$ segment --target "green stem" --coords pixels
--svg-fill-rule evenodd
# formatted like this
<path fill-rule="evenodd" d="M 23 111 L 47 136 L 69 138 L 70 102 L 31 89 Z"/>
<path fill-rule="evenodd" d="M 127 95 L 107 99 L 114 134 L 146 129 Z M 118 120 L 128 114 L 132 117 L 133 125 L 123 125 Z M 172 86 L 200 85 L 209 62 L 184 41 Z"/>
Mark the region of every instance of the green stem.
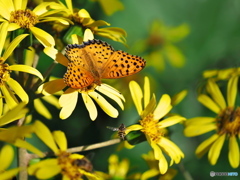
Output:
<path fill-rule="evenodd" d="M 192 176 L 191 175 L 185 168 L 183 164 L 184 163 L 180 163 L 178 166 L 180 170 L 185 178 L 185 180 L 193 180 Z"/>

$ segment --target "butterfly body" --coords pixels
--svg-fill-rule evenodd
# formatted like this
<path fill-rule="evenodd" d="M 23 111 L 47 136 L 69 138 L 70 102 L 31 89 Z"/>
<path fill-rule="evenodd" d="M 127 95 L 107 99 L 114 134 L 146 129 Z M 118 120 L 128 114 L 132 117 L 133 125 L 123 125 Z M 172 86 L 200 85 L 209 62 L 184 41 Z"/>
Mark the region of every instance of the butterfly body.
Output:
<path fill-rule="evenodd" d="M 95 40 L 90 40 L 80 45 L 76 44 L 71 44 L 66 47 L 66 56 L 69 61 L 67 71 L 64 76 L 64 80 L 66 84 L 72 88 L 77 89 L 82 89 L 87 88 L 93 84 L 101 85 L 101 79 L 107 79 L 120 78 L 128 76 L 134 74 L 138 72 L 144 68 L 146 63 L 144 59 L 138 56 L 132 55 L 120 50 L 116 51 L 107 43 L 100 40 L 93 39 Z"/>

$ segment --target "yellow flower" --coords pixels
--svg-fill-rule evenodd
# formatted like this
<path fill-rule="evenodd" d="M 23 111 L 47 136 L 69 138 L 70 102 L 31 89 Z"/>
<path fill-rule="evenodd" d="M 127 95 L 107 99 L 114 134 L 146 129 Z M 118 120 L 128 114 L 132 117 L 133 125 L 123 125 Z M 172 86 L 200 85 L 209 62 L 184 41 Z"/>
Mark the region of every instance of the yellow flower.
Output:
<path fill-rule="evenodd" d="M 5 145 L 5 147 L 4 145 L 0 152 L 0 179 L 11 179 L 15 176 L 16 176 L 20 169 L 21 168 L 15 168 L 8 170 L 7 169 L 11 164 L 13 160 L 14 156 L 14 152 L 13 148 L 9 145 Z"/>
<path fill-rule="evenodd" d="M 91 1 L 95 1 L 99 2 L 102 8 L 106 15 L 110 16 L 111 15 L 117 11 L 125 9 L 124 8 L 124 7 L 121 1 L 119 0 L 93 0 Z"/>
<path fill-rule="evenodd" d="M 24 126 L 15 126 L 5 129 L 1 129 L 0 132 L 0 141 L 3 141 L 14 145 L 18 147 L 24 148 L 36 154 L 40 157 L 43 157 L 44 154 L 39 150 L 35 147 L 26 141 L 25 142 L 24 138 L 29 137 L 34 131 L 35 133 L 35 125 L 26 125 Z M 8 112 L 7 115 L 8 113 L 7 117 L 11 118 L 13 116 L 12 112 L 13 113 L 19 114 L 15 111 L 19 110 L 17 106 L 14 110 Z"/>
<path fill-rule="evenodd" d="M 234 168 L 237 168 L 239 165 L 239 159 L 240 157 L 238 141 L 240 133 L 240 108 L 235 105 L 237 95 L 238 75 L 231 77 L 228 81 L 227 88 L 226 101 L 220 89 L 215 81 L 211 79 L 208 79 L 206 89 L 208 94 L 200 94 L 198 97 L 198 101 L 215 113 L 217 114 L 216 117 L 196 117 L 188 120 L 185 125 L 186 125 L 184 132 L 187 137 L 191 137 L 200 135 L 212 131 L 216 131 L 213 135 L 201 143 L 196 150 L 197 157 L 203 156 L 208 151 L 208 158 L 211 165 L 215 165 L 218 159 L 225 140 L 229 140 L 229 148 L 228 157 L 230 165 Z"/>
<path fill-rule="evenodd" d="M 119 159 L 117 155 L 116 154 L 112 154 L 109 158 L 108 160 L 109 164 L 108 171 L 110 172 L 107 174 L 102 172 L 96 171 L 96 174 L 99 176 L 100 180 L 104 180 L 117 179 L 121 180 L 130 179 L 134 180 L 135 179 L 139 179 L 140 175 L 139 173 L 136 173 L 130 176 L 127 175 L 127 174 L 129 170 L 130 163 L 128 159 L 124 159 L 121 161 L 119 161 Z"/>
<path fill-rule="evenodd" d="M 28 172 L 30 175 L 34 175 L 39 179 L 48 179 L 60 173 L 62 174 L 62 179 L 65 180 L 77 180 L 82 179 L 82 176 L 86 176 L 89 179 L 98 179 L 97 176 L 90 172 L 89 173 L 87 168 L 81 166 L 81 161 L 85 161 L 84 156 L 79 154 L 72 154 L 68 152 L 67 151 L 67 140 L 65 134 L 61 131 L 55 131 L 51 133 L 49 129 L 42 123 L 40 121 L 36 121 L 34 124 L 35 130 L 36 135 L 53 151 L 56 158 L 49 158 L 32 165 L 28 168 Z"/>
<path fill-rule="evenodd" d="M 95 120 L 97 117 L 97 109 L 92 99 L 94 99 L 103 110 L 106 113 L 110 116 L 116 118 L 118 115 L 118 110 L 111 105 L 101 94 L 105 95 L 116 102 L 123 110 L 123 105 L 122 101 L 124 101 L 125 100 L 122 94 L 112 87 L 108 85 L 103 83 L 99 86 L 100 85 L 93 84 L 90 88 L 80 89 L 74 89 L 70 87 L 68 87 L 64 81 L 64 79 L 58 79 L 45 83 L 43 86 L 44 91 L 45 91 L 50 94 L 52 94 L 61 90 L 67 87 L 69 88 L 62 94 L 59 100 L 60 105 L 62 109 L 60 113 L 60 117 L 61 119 L 65 119 L 69 117 L 72 113 L 76 106 L 78 98 L 79 93 L 81 93 L 83 100 L 88 111 L 90 116 L 91 120 Z M 57 56 L 56 61 L 67 67 L 68 65 L 68 60 L 66 57 L 59 53 Z M 91 31 L 88 31 L 86 31 L 86 34 L 90 32 L 90 36 L 88 35 L 83 36 L 85 37 L 83 38 L 89 39 L 93 39 L 93 34 L 92 36 Z"/>
<path fill-rule="evenodd" d="M 166 131 L 166 127 L 168 127 L 183 121 L 186 119 L 178 115 L 175 115 L 168 117 L 165 116 L 172 110 L 171 99 L 166 93 L 162 97 L 157 105 L 154 94 L 150 101 L 150 86 L 149 79 L 145 76 L 145 81 L 143 89 L 144 89 L 144 97 L 142 91 L 139 85 L 135 81 L 131 81 L 129 85 L 132 97 L 137 110 L 142 120 L 139 120 L 139 124 L 137 124 L 127 127 L 128 131 L 134 131 L 139 130 L 144 133 L 148 142 L 154 151 L 154 155 L 155 159 L 159 161 L 158 166 L 161 174 L 165 174 L 168 169 L 168 163 L 162 151 L 163 151 L 171 158 L 170 167 L 174 163 L 178 164 L 184 156 L 183 152 L 179 148 L 179 147 L 167 138 L 164 135 Z"/>
<path fill-rule="evenodd" d="M 11 24 L 8 28 L 9 31 L 13 31 L 19 29 L 19 28 L 24 29 L 28 29 L 44 47 L 53 47 L 55 44 L 54 38 L 48 33 L 45 31 L 41 29 L 36 27 L 36 24 L 44 22 L 52 22 L 57 21 L 64 24 L 69 24 L 69 22 L 61 17 L 53 16 L 60 12 L 58 11 L 60 10 L 54 10 L 50 11 L 49 6 L 53 3 L 49 2 L 44 2 L 35 7 L 33 10 L 27 9 L 27 1 L 20 0 L 16 1 L 11 0 L 7 1 L 3 0 L 0 0 L 0 16 L 1 14 L 0 22 L 8 22 Z"/>
<path fill-rule="evenodd" d="M 19 103 L 19 99 L 27 104 L 29 100 L 28 96 L 24 90 L 19 83 L 15 80 L 11 78 L 10 73 L 13 71 L 17 71 L 29 73 L 35 75 L 41 79 L 43 79 L 43 78 L 40 72 L 34 68 L 26 65 L 16 65 L 18 64 L 10 65 L 6 63 L 5 63 L 14 50 L 18 45 L 28 34 L 23 34 L 18 36 L 9 44 L 4 52 L 3 51 L 4 44 L 7 36 L 7 30 L 9 26 L 9 22 L 3 22 L 0 26 L 0 32 L 1 36 L 0 45 L 0 96 L 4 98 L 7 105 L 9 109 L 13 108 Z M 3 104 L 3 98 L 0 99 L 0 104 Z M 2 112 L 2 105 L 0 108 L 0 112 Z"/>
<path fill-rule="evenodd" d="M 146 171 L 142 174 L 141 179 L 141 180 L 145 180 L 156 176 L 160 174 L 159 172 L 158 165 L 158 161 L 154 158 L 154 154 L 153 151 L 149 151 L 148 154 L 143 154 L 142 157 L 148 164 L 149 168 L 150 169 Z M 165 174 L 160 176 L 159 179 L 160 180 L 170 180 L 174 178 L 175 175 L 176 177 L 177 171 L 174 169 L 170 168 Z"/>
<path fill-rule="evenodd" d="M 126 40 L 125 38 L 127 34 L 126 34 L 125 30 L 122 29 L 117 27 L 110 27 L 100 28 L 98 27 L 105 26 L 110 26 L 110 24 L 105 21 L 101 20 L 96 20 L 92 19 L 88 11 L 84 9 L 73 9 L 72 2 L 71 0 L 66 0 L 66 6 L 63 4 L 54 4 L 53 8 L 61 10 L 65 11 L 64 12 L 64 16 L 69 18 L 69 19 L 75 23 L 75 24 L 69 31 L 70 35 L 75 33 L 71 33 L 76 29 L 77 34 L 82 37 L 83 33 L 87 28 L 91 30 L 94 34 L 120 42 L 124 44 L 126 44 Z M 66 36 L 68 43 L 69 43 L 71 37 L 68 37 L 68 33 L 64 36 Z M 62 30 L 62 29 L 59 25 L 55 28 Z M 84 28 L 82 30 L 81 26 L 82 27 Z"/>
<path fill-rule="evenodd" d="M 136 45 L 134 45 L 132 51 L 137 54 L 142 53 L 149 53 L 143 58 L 148 59 L 148 65 L 152 65 L 153 66 L 159 70 L 163 70 L 165 66 L 164 59 L 168 60 L 172 66 L 180 68 L 180 67 L 184 66 L 185 62 L 185 57 L 181 51 L 175 44 L 175 43 L 180 41 L 184 38 L 189 34 L 189 26 L 186 24 L 182 24 L 176 27 L 170 27 L 166 26 L 163 22 L 156 20 L 151 25 L 150 33 L 149 37 L 146 39 L 140 40 L 136 42 Z"/>

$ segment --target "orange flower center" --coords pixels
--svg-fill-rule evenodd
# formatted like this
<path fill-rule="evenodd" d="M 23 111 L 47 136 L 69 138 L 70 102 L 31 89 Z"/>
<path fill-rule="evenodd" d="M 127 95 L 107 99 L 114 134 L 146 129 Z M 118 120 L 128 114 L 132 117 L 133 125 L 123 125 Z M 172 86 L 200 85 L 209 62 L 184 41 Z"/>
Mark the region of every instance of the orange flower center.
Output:
<path fill-rule="evenodd" d="M 228 107 L 220 113 L 217 119 L 219 132 L 218 132 L 221 136 L 221 134 L 238 135 L 240 132 L 240 109 L 239 107 L 235 109 L 231 107 Z"/>
<path fill-rule="evenodd" d="M 32 11 L 27 9 L 28 10 L 19 10 L 11 12 L 10 21 L 11 23 L 15 23 L 19 25 L 22 28 L 28 28 L 32 27 L 37 23 L 39 22 L 38 16 Z"/>
<path fill-rule="evenodd" d="M 8 82 L 8 80 L 10 76 L 10 71 L 8 67 L 10 65 L 7 64 L 0 64 L 0 79 L 0 85 L 3 85 L 7 80 Z M 0 62 L 1 63 L 1 62 L 2 61 L 0 57 Z"/>
<path fill-rule="evenodd" d="M 158 123 L 159 122 L 153 119 L 153 114 L 151 113 L 149 114 L 142 120 L 140 120 L 140 123 L 143 128 L 141 131 L 147 136 L 151 138 L 150 139 L 156 143 L 158 143 L 161 137 L 164 133 L 163 134 L 163 129 L 159 127 Z"/>
<path fill-rule="evenodd" d="M 89 161 L 84 160 L 87 158 L 78 159 L 74 159 L 70 158 L 71 153 L 70 153 L 63 151 L 58 154 L 58 163 L 62 170 L 61 173 L 69 178 L 69 179 L 74 180 L 79 180 L 83 176 L 83 172 L 87 171 L 91 171 L 92 169 L 92 167 L 91 162 L 89 166 Z"/>

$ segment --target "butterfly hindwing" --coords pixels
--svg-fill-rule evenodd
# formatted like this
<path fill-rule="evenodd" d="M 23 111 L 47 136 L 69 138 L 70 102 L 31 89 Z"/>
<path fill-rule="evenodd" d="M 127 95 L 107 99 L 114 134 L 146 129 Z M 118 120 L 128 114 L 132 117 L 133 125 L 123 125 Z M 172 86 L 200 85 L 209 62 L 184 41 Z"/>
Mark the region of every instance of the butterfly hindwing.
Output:
<path fill-rule="evenodd" d="M 144 59 L 138 56 L 132 55 L 129 54 L 123 51 L 117 50 L 119 51 L 115 51 L 111 57 L 110 57 L 108 62 L 103 69 L 102 73 L 101 74 L 101 78 L 111 79 L 112 78 L 119 78 L 124 77 L 135 74 L 136 73 L 140 71 L 145 67 L 146 63 Z"/>
<path fill-rule="evenodd" d="M 90 71 L 87 70 L 81 66 L 77 66 L 73 63 L 71 61 L 68 65 L 67 71 L 64 76 L 64 80 L 67 85 L 74 89 L 82 89 L 87 87 L 91 85 L 94 81 L 95 80 L 93 76 Z"/>

